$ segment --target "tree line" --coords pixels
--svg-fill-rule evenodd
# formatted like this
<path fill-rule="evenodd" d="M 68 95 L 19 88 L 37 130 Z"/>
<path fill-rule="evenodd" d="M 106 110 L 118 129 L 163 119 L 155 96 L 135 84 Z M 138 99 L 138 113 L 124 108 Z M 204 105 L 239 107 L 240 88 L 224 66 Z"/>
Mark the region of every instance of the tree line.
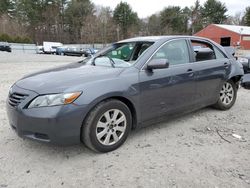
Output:
<path fill-rule="evenodd" d="M 120 2 L 113 11 L 108 7 L 96 6 L 89 0 L 0 0 L 0 34 L 4 35 L 8 40 L 13 39 L 25 39 L 25 41 L 40 43 L 43 41 L 59 41 L 65 43 L 109 43 L 129 37 L 151 35 L 185 34 L 189 35 L 197 32 L 210 24 L 222 24 L 245 25 L 250 26 L 250 7 L 246 7 L 245 12 L 240 12 L 233 16 L 226 15 L 228 10 L 225 4 L 217 0 L 208 0 L 202 5 L 198 0 L 191 7 L 167 6 L 163 10 L 144 19 L 140 19 L 135 11 L 133 11 L 130 5 L 125 2 Z"/>

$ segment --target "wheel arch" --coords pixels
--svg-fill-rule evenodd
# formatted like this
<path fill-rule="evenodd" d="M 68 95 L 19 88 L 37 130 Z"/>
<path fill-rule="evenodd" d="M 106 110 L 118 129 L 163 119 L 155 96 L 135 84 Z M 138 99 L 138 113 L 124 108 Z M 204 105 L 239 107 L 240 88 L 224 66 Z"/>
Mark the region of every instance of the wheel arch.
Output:
<path fill-rule="evenodd" d="M 133 103 L 128 99 L 124 97 L 118 96 L 114 97 L 107 98 L 109 99 L 114 99 L 118 100 L 122 102 L 127 106 L 128 106 L 129 109 L 131 113 L 132 119 L 132 129 L 135 129 L 137 125 L 137 112 L 135 107 Z"/>
<path fill-rule="evenodd" d="M 235 75 L 229 78 L 229 80 L 232 80 L 236 85 L 238 89 L 238 87 L 240 85 L 236 84 L 241 80 L 242 76 L 243 75 Z"/>
<path fill-rule="evenodd" d="M 123 96 L 118 96 L 119 95 L 115 96 L 107 96 L 98 100 L 99 101 L 95 101 L 95 103 L 91 105 L 89 109 L 88 108 L 88 112 L 84 118 L 83 121 L 84 122 L 92 110 L 99 104 L 105 101 L 115 99 L 113 100 L 118 100 L 124 103 L 129 109 L 131 113 L 132 119 L 132 129 L 135 129 L 137 126 L 138 119 L 137 114 L 138 116 L 135 106 L 132 101 L 127 98 Z M 83 126 L 82 124 L 81 128 Z"/>

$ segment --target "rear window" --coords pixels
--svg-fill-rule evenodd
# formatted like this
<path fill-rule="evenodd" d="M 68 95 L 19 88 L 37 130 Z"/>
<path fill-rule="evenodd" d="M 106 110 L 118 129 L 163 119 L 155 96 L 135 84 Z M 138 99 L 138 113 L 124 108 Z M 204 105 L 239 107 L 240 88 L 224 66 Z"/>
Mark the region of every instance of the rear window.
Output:
<path fill-rule="evenodd" d="M 197 41 L 193 40 L 191 41 L 193 49 L 195 55 L 195 59 L 197 62 L 200 61 L 206 61 L 210 60 L 219 59 L 225 58 L 225 55 L 216 47 L 209 43 L 208 43 L 201 41 Z"/>

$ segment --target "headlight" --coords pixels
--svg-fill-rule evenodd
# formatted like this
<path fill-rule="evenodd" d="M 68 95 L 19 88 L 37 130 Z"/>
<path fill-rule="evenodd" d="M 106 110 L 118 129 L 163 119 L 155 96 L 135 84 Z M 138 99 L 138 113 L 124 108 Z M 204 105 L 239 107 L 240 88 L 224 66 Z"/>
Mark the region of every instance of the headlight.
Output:
<path fill-rule="evenodd" d="M 77 92 L 73 93 L 66 93 L 56 94 L 42 95 L 37 97 L 29 104 L 28 108 L 43 107 L 53 106 L 60 105 L 69 104 L 75 101 L 81 94 L 81 92 Z"/>
<path fill-rule="evenodd" d="M 239 57 L 238 60 L 240 63 L 248 63 L 248 59 L 246 58 Z"/>

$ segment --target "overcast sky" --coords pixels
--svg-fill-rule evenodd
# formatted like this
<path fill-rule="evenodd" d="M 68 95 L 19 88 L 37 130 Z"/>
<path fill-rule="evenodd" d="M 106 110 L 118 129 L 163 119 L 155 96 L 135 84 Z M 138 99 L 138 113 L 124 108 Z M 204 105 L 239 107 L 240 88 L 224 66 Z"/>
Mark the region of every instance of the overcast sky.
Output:
<path fill-rule="evenodd" d="M 183 7 L 187 6 L 189 7 L 193 5 L 194 5 L 195 0 L 123 0 L 121 1 L 126 2 L 131 5 L 133 10 L 137 12 L 139 17 L 142 18 L 148 17 L 154 13 L 161 11 L 163 8 L 169 6 L 169 5 L 174 6 L 179 6 Z M 228 15 L 235 15 L 235 13 L 240 12 L 244 12 L 246 7 L 250 5 L 250 0 L 219 0 L 224 3 L 225 3 L 228 9 Z M 121 0 L 93 0 L 91 1 L 97 5 L 110 6 L 113 10 L 116 6 Z M 200 0 L 200 3 L 202 4 L 207 0 Z"/>

